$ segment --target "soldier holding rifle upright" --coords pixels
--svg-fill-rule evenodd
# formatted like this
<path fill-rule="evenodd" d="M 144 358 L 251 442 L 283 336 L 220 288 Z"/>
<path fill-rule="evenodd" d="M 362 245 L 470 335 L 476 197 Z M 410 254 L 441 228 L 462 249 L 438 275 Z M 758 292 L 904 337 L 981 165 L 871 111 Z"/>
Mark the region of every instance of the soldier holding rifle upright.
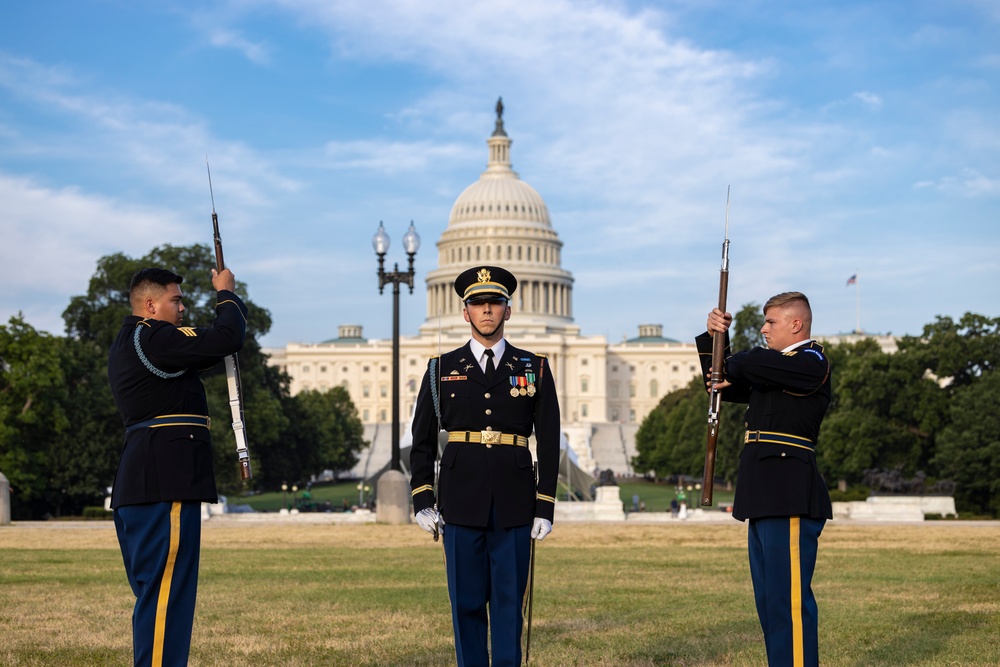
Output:
<path fill-rule="evenodd" d="M 770 298 L 763 308 L 765 323 L 761 330 L 768 345 L 732 355 L 728 351 L 728 332 L 733 316 L 716 308 L 709 313 L 706 332 L 696 338 L 705 377 L 711 377 L 712 335 L 727 336 L 723 382 L 717 384 L 725 401 L 747 402 L 745 444 L 740 456 L 733 517 L 748 522 L 748 549 L 756 606 L 763 633 L 770 667 L 814 667 L 818 665 L 817 606 L 811 587 L 819 537 L 827 519 L 833 519 L 829 493 L 817 466 L 815 450 L 821 422 L 831 400 L 830 365 L 822 346 L 810 338 L 812 315 L 808 299 L 800 292 L 786 292 Z"/>
<path fill-rule="evenodd" d="M 127 316 L 109 354 L 108 374 L 112 392 L 125 426 L 125 440 L 112 492 L 115 525 L 128 579 L 136 598 L 132 619 L 135 666 L 183 666 L 187 664 L 194 614 L 199 564 L 202 502 L 217 502 L 206 396 L 199 374 L 242 348 L 248 309 L 234 292 L 236 280 L 230 270 L 212 271 L 212 285 L 218 290 L 215 322 L 209 327 L 181 327 L 185 310 L 180 276 L 163 268 L 146 268 L 133 275 L 128 294 L 133 314 Z"/>
<path fill-rule="evenodd" d="M 461 273 L 454 286 L 464 303 L 463 314 L 471 326 L 472 339 L 462 347 L 431 360 L 420 389 L 413 422 L 410 463 L 412 495 L 417 524 L 434 535 L 442 526 L 449 594 L 451 602 L 457 661 L 459 667 L 489 667 L 488 634 L 492 639 L 492 667 L 518 667 L 521 663 L 522 605 L 529 578 L 532 539 L 541 540 L 552 530 L 560 437 L 560 414 L 552 371 L 545 357 L 515 348 L 504 339 L 504 325 L 511 315 L 510 298 L 518 283 L 512 274 L 496 266 L 480 266 Z M 447 432 L 447 443 L 441 456 L 438 488 L 435 495 L 435 468 L 441 431 Z M 538 468 L 537 483 L 527 442 L 534 429 L 537 448 Z"/>

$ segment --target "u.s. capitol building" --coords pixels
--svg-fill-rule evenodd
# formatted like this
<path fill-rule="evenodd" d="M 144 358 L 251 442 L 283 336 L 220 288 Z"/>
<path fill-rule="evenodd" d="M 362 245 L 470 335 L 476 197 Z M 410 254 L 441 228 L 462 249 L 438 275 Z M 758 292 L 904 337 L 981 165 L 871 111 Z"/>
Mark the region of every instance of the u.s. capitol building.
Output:
<path fill-rule="evenodd" d="M 505 327 L 505 337 L 519 347 L 547 356 L 555 374 L 564 432 L 582 470 L 610 469 L 619 474 L 632 473 L 631 459 L 635 454 L 635 432 L 643 419 L 669 391 L 685 386 L 700 369 L 694 344 L 663 338 L 660 324 L 638 324 L 637 337 L 612 344 L 603 336 L 585 336 L 573 320 L 573 274 L 561 265 L 562 242 L 553 227 L 544 199 L 512 169 L 510 154 L 511 141 L 503 128 L 502 107 L 498 102 L 495 132 L 487 140 L 489 154 L 486 170 L 458 196 L 452 208 L 447 228 L 438 241 L 438 266 L 426 276 L 426 319 L 415 336 L 400 336 L 400 398 L 401 430 L 405 431 L 429 357 L 465 344 L 471 333 L 452 283 L 459 272 L 478 264 L 504 266 L 519 279 L 511 304 L 513 314 Z M 281 367 L 290 375 L 292 394 L 308 389 L 321 391 L 340 385 L 347 389 L 365 426 L 365 438 L 372 443 L 353 472 L 363 478 L 380 469 L 390 458 L 391 428 L 392 340 L 365 340 L 362 325 L 340 325 L 336 339 L 314 344 L 295 344 L 264 350 L 271 356 L 270 363 Z"/>

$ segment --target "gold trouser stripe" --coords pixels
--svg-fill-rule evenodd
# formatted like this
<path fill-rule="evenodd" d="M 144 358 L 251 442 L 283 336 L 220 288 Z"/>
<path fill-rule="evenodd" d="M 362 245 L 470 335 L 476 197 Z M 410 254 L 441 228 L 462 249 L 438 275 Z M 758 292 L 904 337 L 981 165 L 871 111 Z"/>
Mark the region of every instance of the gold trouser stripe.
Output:
<path fill-rule="evenodd" d="M 152 667 L 162 667 L 166 618 L 172 580 L 180 536 L 180 518 L 182 503 L 175 500 L 172 504 L 170 514 L 170 534 L 168 555 L 161 581 L 158 595 L 154 634 L 152 661 Z"/>
<path fill-rule="evenodd" d="M 494 431 L 449 431 L 448 436 L 448 442 L 466 442 L 478 444 L 499 445 L 512 445 L 516 446 L 527 447 L 528 442 L 528 438 L 524 436 Z"/>
<path fill-rule="evenodd" d="M 789 550 L 791 570 L 791 610 L 793 667 L 802 667 L 804 662 L 803 621 L 802 596 L 800 541 L 800 517 L 790 517 L 789 533 L 790 537 Z"/>

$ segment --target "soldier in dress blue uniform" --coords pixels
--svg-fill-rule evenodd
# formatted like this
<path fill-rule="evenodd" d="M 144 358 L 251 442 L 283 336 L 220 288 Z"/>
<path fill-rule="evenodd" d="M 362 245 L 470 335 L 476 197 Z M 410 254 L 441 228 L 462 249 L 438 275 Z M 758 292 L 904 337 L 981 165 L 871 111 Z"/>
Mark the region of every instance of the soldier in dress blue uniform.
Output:
<path fill-rule="evenodd" d="M 418 397 L 412 430 L 411 485 L 416 522 L 430 533 L 442 529 L 458 666 L 463 667 L 488 667 L 491 663 L 486 638 L 490 635 L 493 667 L 515 667 L 521 664 L 522 604 L 528 578 L 531 539 L 542 540 L 552 530 L 559 454 L 560 414 L 552 371 L 546 357 L 515 348 L 503 338 L 504 324 L 511 316 L 510 297 L 518 285 L 514 276 L 500 267 L 480 266 L 465 271 L 455 280 L 455 289 L 464 302 L 464 318 L 471 326 L 471 340 L 464 346 L 430 361 Z M 435 464 L 439 451 L 439 430 L 447 433 L 447 443 L 440 457 L 438 486 L 435 497 Z M 534 430 L 537 459 L 537 480 L 527 442 Z"/>
<path fill-rule="evenodd" d="M 817 467 L 815 449 L 821 423 L 831 399 L 829 362 L 821 345 L 810 338 L 812 315 L 808 299 L 800 292 L 788 292 L 771 297 L 764 306 L 765 323 L 761 330 L 768 345 L 733 355 L 728 350 L 728 332 L 733 316 L 716 308 L 708 315 L 707 332 L 696 338 L 704 373 L 709 377 L 712 352 L 711 332 L 727 336 L 722 400 L 750 403 L 745 414 L 745 445 L 740 455 L 733 517 L 739 520 L 749 520 L 748 532 L 749 560 L 757 611 L 762 628 L 770 667 L 814 667 L 818 665 L 817 606 L 811 587 L 819 537 L 827 519 L 832 519 L 832 507 L 827 487 Z"/>
<path fill-rule="evenodd" d="M 132 620 L 135 666 L 185 666 L 188 659 L 196 595 L 200 550 L 201 502 L 217 502 L 206 396 L 199 373 L 239 350 L 244 342 L 247 308 L 233 292 L 236 280 L 228 269 L 212 275 L 213 286 L 218 290 L 215 321 L 209 328 L 180 327 L 185 309 L 181 288 L 182 277 L 166 269 L 150 268 L 138 271 L 131 280 L 129 295 L 133 315 L 127 316 L 109 354 L 108 374 L 112 392 L 125 426 L 125 440 L 112 491 L 114 521 L 128 579 L 136 598 Z"/>

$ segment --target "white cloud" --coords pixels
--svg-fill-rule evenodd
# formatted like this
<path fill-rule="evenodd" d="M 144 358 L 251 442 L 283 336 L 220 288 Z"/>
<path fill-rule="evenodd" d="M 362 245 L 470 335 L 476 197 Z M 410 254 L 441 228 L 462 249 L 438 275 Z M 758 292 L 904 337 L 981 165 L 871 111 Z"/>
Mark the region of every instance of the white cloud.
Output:
<path fill-rule="evenodd" d="M 935 180 L 922 180 L 914 183 L 914 189 L 933 189 L 951 195 L 973 198 L 984 198 L 1000 196 L 1000 179 L 989 177 L 974 169 L 968 168 L 956 175 L 948 175 Z"/>
<path fill-rule="evenodd" d="M 330 158 L 327 167 L 337 169 L 366 169 L 390 174 L 423 170 L 427 168 L 436 161 L 443 159 L 451 159 L 458 155 L 466 152 L 466 147 L 455 144 L 444 144 L 426 141 L 408 143 L 376 140 L 330 141 L 325 145 L 325 154 Z"/>
<path fill-rule="evenodd" d="M 862 104 L 871 109 L 876 111 L 881 109 L 883 103 L 881 97 L 873 93 L 865 91 L 857 91 L 852 96 L 854 99 L 859 100 Z"/>
<path fill-rule="evenodd" d="M 268 65 L 271 61 L 271 56 L 268 47 L 260 43 L 254 43 L 243 36 L 239 31 L 223 29 L 212 29 L 209 35 L 209 41 L 213 46 L 233 49 L 240 52 L 250 61 L 260 65 Z"/>
<path fill-rule="evenodd" d="M 62 331 L 62 323 L 58 316 L 68 303 L 68 295 L 82 293 L 95 270 L 97 260 L 104 255 L 121 252 L 134 256 L 142 255 L 154 246 L 177 242 L 189 235 L 185 225 L 174 212 L 148 207 L 126 205 L 109 198 L 84 192 L 72 187 L 51 189 L 26 178 L 0 173 L 0 201 L 4 202 L 0 215 L 0 226 L 3 230 L 3 242 L 0 246 L 0 283 L 5 287 L 0 299 L 0 320 L 20 311 L 36 316 L 28 321 L 45 330 Z M 24 299 L 24 295 L 31 295 L 39 301 Z"/>

